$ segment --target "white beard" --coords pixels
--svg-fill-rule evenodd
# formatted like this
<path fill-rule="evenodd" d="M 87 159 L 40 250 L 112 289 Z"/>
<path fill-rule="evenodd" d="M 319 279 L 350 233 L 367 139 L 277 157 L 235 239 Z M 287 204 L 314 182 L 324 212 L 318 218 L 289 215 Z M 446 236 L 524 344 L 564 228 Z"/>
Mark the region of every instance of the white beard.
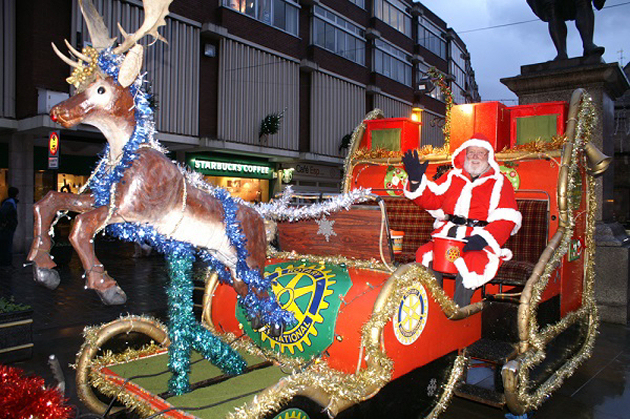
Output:
<path fill-rule="evenodd" d="M 488 162 L 483 163 L 478 165 L 473 165 L 473 162 L 479 162 L 476 160 L 470 160 L 466 159 L 464 163 L 464 170 L 472 177 L 476 177 L 486 172 L 490 166 L 489 166 Z"/>

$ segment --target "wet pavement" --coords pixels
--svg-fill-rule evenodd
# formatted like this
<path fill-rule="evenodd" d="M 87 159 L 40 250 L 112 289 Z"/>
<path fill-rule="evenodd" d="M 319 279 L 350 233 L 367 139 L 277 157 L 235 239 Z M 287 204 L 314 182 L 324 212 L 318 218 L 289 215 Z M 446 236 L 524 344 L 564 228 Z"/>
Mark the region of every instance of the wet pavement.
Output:
<path fill-rule="evenodd" d="M 33 338 L 34 344 L 32 359 L 11 364 L 24 370 L 29 374 L 36 374 L 44 378 L 49 385 L 55 385 L 56 381 L 48 365 L 48 358 L 52 353 L 59 359 L 66 379 L 66 394 L 70 403 L 77 406 L 80 413 L 87 413 L 86 409 L 77 398 L 72 364 L 83 341 L 82 332 L 85 325 L 95 325 L 110 321 L 127 314 L 144 314 L 166 321 L 166 304 L 165 285 L 167 281 L 166 265 L 161 255 L 138 258 L 132 258 L 134 250 L 132 245 L 119 242 L 97 241 L 97 254 L 112 277 L 116 278 L 128 296 L 128 303 L 122 306 L 112 307 L 103 306 L 94 292 L 84 289 L 81 268 L 77 256 L 73 254 L 68 262 L 60 265 L 61 283 L 58 289 L 51 291 L 33 282 L 31 267 L 21 268 L 25 255 L 14 255 L 14 270 L 0 270 L 0 296 L 13 296 L 17 302 L 29 304 L 34 308 Z M 546 401 L 533 417 L 542 418 L 607 419 L 624 419 L 630 417 L 630 328 L 625 326 L 602 323 L 593 356 Z M 440 418 L 498 419 L 503 417 L 505 412 L 473 402 L 455 398 L 447 410 Z"/>

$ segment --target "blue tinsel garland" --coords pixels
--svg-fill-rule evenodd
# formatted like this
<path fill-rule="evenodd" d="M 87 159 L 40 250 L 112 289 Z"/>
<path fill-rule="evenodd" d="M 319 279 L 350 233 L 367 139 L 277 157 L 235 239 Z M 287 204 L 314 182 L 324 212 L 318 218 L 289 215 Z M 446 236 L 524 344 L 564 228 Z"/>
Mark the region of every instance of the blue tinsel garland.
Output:
<path fill-rule="evenodd" d="M 246 367 L 246 363 L 238 353 L 220 339 L 201 326 L 194 317 L 192 304 L 193 292 L 193 285 L 190 279 L 194 259 L 189 252 L 185 251 L 181 253 L 174 252 L 167 255 L 170 283 L 167 292 L 169 304 L 168 310 L 169 320 L 169 337 L 171 341 L 169 348 L 169 368 L 173 374 L 169 381 L 169 391 L 179 395 L 189 391 L 190 354 L 193 349 L 199 352 L 207 359 L 220 368 L 227 374 L 241 374 Z"/>
<path fill-rule="evenodd" d="M 169 364 L 174 374 L 169 385 L 171 391 L 180 394 L 188 390 L 188 372 L 191 348 L 196 349 L 229 374 L 243 371 L 244 363 L 239 355 L 196 322 L 192 316 L 192 281 L 190 277 L 190 270 L 196 254 L 209 265 L 224 283 L 232 283 L 231 272 L 209 252 L 197 249 L 189 243 L 181 242 L 160 234 L 150 224 L 120 223 L 107 226 L 106 233 L 125 241 L 147 243 L 157 251 L 166 255 L 169 262 L 171 284 L 168 291 L 169 299 L 170 332 L 172 343 L 169 352 Z M 293 315 L 280 308 L 271 290 L 270 283 L 259 271 L 249 268 L 246 261 L 248 255 L 245 236 L 236 217 L 238 205 L 228 192 L 219 188 L 213 188 L 210 193 L 222 203 L 227 237 L 237 253 L 236 275 L 249 287 L 249 295 L 238 300 L 245 308 L 249 318 L 261 317 L 264 323 L 271 325 L 286 325 L 293 321 Z M 142 90 L 141 78 L 130 86 L 136 110 L 136 125 L 131 137 L 124 147 L 120 161 L 113 167 L 102 163 L 90 179 L 89 186 L 97 207 L 110 205 L 110 189 L 123 178 L 125 172 L 137 157 L 137 152 L 142 143 L 159 148 L 155 135 L 153 111 L 149 105 L 147 94 Z M 98 65 L 105 74 L 117 79 L 123 57 L 112 53 L 110 48 L 99 54 Z M 255 290 L 267 292 L 269 297 L 260 299 L 256 295 Z M 110 151 L 107 144 L 101 159 L 107 160 Z"/>

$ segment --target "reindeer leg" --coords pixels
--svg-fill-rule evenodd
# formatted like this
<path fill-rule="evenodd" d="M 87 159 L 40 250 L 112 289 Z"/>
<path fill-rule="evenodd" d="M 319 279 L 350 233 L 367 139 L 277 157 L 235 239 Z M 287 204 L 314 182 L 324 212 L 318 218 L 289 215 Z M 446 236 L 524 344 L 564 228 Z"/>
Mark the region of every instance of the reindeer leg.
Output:
<path fill-rule="evenodd" d="M 95 290 L 103 303 L 106 305 L 120 305 L 125 303 L 127 298 L 124 292 L 112 278 L 108 275 L 103 266 L 97 258 L 94 251 L 93 241 L 93 237 L 100 226 L 104 223 L 107 218 L 109 208 L 104 206 L 84 213 L 76 217 L 74 226 L 70 234 L 70 241 L 80 257 L 83 266 L 86 271 L 86 288 Z M 112 218 L 111 223 L 118 222 Z"/>
<path fill-rule="evenodd" d="M 49 191 L 43 199 L 34 204 L 33 208 L 34 218 L 34 238 L 28 255 L 27 260 L 33 263 L 34 280 L 50 289 L 56 289 L 60 282 L 60 278 L 58 272 L 53 269 L 56 265 L 53 261 L 49 252 L 52 246 L 52 242 L 48 232 L 57 211 L 65 210 L 82 213 L 91 209 L 94 202 L 93 198 L 89 195 L 81 195 L 64 193 Z"/>

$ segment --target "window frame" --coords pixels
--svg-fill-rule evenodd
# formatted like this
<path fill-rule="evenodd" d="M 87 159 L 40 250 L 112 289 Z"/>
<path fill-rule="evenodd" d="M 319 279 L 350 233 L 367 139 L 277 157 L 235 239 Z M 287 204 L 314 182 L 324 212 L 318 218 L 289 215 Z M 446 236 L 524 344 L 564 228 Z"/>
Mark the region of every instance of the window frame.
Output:
<path fill-rule="evenodd" d="M 373 16 L 379 19 L 389 26 L 411 39 L 413 31 L 412 24 L 412 17 L 406 10 L 406 6 L 400 0 L 373 0 Z M 396 15 L 397 22 L 396 26 L 392 25 L 393 21 L 391 11 L 392 9 L 398 12 Z M 399 16 L 403 16 L 402 29 L 398 18 Z"/>
<path fill-rule="evenodd" d="M 311 44 L 314 45 L 361 66 L 365 66 L 366 61 L 367 41 L 365 37 L 365 28 L 327 8 L 320 5 L 315 5 L 312 12 L 311 37 Z M 339 41 L 339 34 L 344 34 L 342 51 L 349 51 L 350 39 L 355 39 L 354 59 L 350 58 L 349 53 L 343 54 L 338 51 Z M 318 24 L 324 25 L 324 29 L 322 32 L 324 35 L 324 42 L 318 43 L 319 39 L 318 32 Z M 332 28 L 332 32 L 334 37 L 332 49 L 328 44 L 328 28 Z M 355 47 L 360 43 L 362 48 Z M 352 26 L 349 29 L 348 25 Z"/>
<path fill-rule="evenodd" d="M 302 8 L 297 0 L 221 0 L 221 6 L 230 10 L 239 13 L 271 27 L 296 37 L 299 37 L 299 10 Z M 277 1 L 283 2 L 284 10 L 284 17 L 283 21 L 284 27 L 275 24 L 276 22 L 275 11 Z M 269 21 L 264 20 L 261 15 L 261 2 L 268 2 L 270 13 Z M 248 11 L 248 3 L 254 4 L 253 11 L 252 15 Z M 288 20 L 289 15 L 294 18 L 294 22 L 289 25 Z M 289 8 L 295 10 L 295 13 L 288 13 Z M 234 7 L 240 3 L 241 7 Z M 290 30 L 294 27 L 294 31 Z"/>
<path fill-rule="evenodd" d="M 431 21 L 423 17 L 419 17 L 418 28 L 418 44 L 443 60 L 447 60 L 448 50 L 447 41 L 442 37 L 443 32 L 441 28 L 440 28 Z M 427 32 L 433 36 L 433 38 L 437 39 L 441 47 L 439 49 L 439 53 L 430 47 L 429 43 L 427 40 L 432 38 L 425 36 L 425 32 Z"/>
<path fill-rule="evenodd" d="M 391 79 L 408 87 L 412 87 L 413 79 L 413 66 L 409 61 L 409 53 L 386 41 L 381 39 L 376 39 L 374 42 L 373 61 L 373 71 Z M 392 65 L 394 62 L 398 62 L 402 64 L 402 69 L 407 70 L 403 72 L 404 80 L 401 80 L 397 77 L 392 76 L 399 70 L 395 70 Z M 388 63 L 383 60 L 378 60 L 377 54 L 384 54 L 391 58 Z M 382 71 L 378 70 L 379 65 Z"/>

